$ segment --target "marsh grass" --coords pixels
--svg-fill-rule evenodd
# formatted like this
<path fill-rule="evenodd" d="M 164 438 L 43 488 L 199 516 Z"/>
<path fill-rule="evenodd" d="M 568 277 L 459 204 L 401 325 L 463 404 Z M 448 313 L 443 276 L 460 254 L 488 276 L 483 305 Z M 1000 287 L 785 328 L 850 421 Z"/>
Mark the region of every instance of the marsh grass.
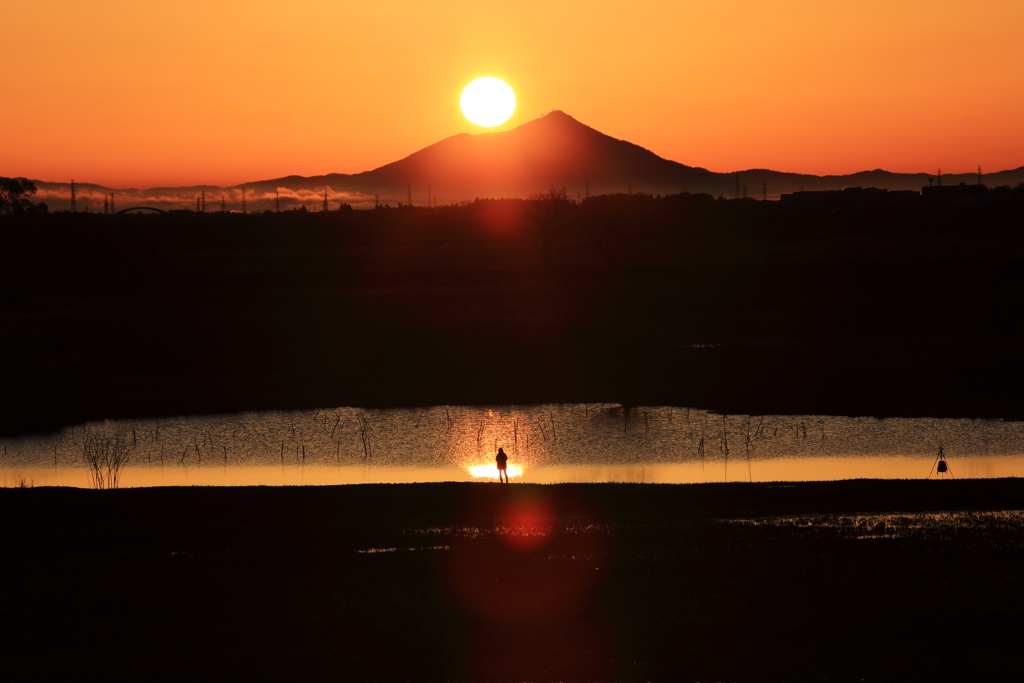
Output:
<path fill-rule="evenodd" d="M 84 433 L 82 445 L 82 456 L 89 470 L 93 487 L 97 489 L 118 489 L 121 472 L 130 460 L 132 452 L 137 443 L 134 437 L 134 429 L 130 432 L 125 426 L 118 426 L 111 429 L 96 430 L 90 429 Z"/>

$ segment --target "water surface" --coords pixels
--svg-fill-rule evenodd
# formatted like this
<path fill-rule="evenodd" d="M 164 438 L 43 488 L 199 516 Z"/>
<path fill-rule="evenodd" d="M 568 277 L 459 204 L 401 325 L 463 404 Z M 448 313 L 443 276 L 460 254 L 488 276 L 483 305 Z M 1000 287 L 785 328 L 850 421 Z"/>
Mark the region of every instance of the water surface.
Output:
<path fill-rule="evenodd" d="M 229 415 L 98 422 L 71 427 L 51 436 L 1 440 L 0 484 L 91 486 L 81 454 L 86 433 L 113 434 L 119 430 L 131 442 L 131 458 L 121 477 L 120 486 L 203 485 L 303 485 L 496 480 L 493 456 L 499 446 L 509 454 L 511 480 L 531 483 L 592 482 L 681 483 L 735 481 L 798 481 L 860 478 L 1009 477 L 1024 475 L 1024 423 L 995 420 L 881 419 L 864 417 L 723 415 L 695 409 L 663 407 L 625 408 L 609 404 L 563 404 L 555 405 L 470 407 L 462 406 L 375 410 L 346 407 L 303 411 L 275 411 Z M 934 466 L 941 446 L 950 471 L 941 475 Z"/>

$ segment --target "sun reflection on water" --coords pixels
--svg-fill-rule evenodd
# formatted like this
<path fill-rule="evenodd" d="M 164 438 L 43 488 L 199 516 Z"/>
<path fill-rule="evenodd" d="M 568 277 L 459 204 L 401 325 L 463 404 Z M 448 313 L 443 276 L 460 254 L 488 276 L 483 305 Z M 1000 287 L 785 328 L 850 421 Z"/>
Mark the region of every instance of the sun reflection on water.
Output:
<path fill-rule="evenodd" d="M 497 466 L 493 463 L 478 465 L 472 465 L 467 467 L 468 472 L 475 478 L 497 480 L 499 477 Z M 523 467 L 508 463 L 506 472 L 509 478 L 517 478 L 523 476 Z"/>

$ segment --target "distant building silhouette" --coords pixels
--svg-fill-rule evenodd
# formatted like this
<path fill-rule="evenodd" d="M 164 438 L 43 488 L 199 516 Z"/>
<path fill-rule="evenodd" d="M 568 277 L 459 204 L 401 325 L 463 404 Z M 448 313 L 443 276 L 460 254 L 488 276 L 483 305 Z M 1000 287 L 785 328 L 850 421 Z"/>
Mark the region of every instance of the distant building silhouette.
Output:
<path fill-rule="evenodd" d="M 849 187 L 842 190 L 812 191 L 802 191 L 780 195 L 780 201 L 786 205 L 812 207 L 865 206 L 885 206 L 904 205 L 920 203 L 922 194 L 912 190 L 890 191 L 886 189 L 854 187 Z"/>
<path fill-rule="evenodd" d="M 921 193 L 922 197 L 927 203 L 953 205 L 967 205 L 989 203 L 994 197 L 985 184 L 969 185 L 964 183 L 954 186 L 944 186 L 940 183 L 936 186 L 923 187 Z"/>

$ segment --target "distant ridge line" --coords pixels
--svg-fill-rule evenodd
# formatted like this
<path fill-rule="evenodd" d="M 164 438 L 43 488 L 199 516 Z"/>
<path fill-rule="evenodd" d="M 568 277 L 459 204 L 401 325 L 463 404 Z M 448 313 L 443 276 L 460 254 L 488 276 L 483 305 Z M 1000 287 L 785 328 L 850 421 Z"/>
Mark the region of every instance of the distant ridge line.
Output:
<path fill-rule="evenodd" d="M 380 203 L 406 203 L 408 196 L 426 196 L 428 185 L 432 202 L 444 204 L 483 198 L 526 197 L 553 187 L 565 187 L 570 196 L 633 192 L 675 194 L 684 191 L 734 197 L 738 178 L 746 187 L 764 189 L 769 198 L 801 190 L 836 190 L 857 186 L 894 190 L 920 190 L 933 175 L 925 172 L 899 173 L 877 168 L 848 174 L 823 176 L 755 168 L 720 173 L 666 159 L 638 145 L 606 135 L 582 123 L 563 111 L 556 110 L 507 131 L 452 135 L 400 159 L 371 170 L 353 174 L 333 173 L 314 176 L 291 175 L 223 187 L 208 185 L 119 190 L 96 184 L 75 182 L 77 193 L 86 198 L 90 192 L 121 193 L 120 201 L 186 208 L 197 192 L 250 192 L 250 202 L 261 210 L 272 206 L 274 193 L 288 190 L 296 196 L 283 198 L 285 205 L 297 206 L 317 198 L 322 203 L 324 190 L 334 194 L 330 201 L 349 203 L 358 208 L 371 208 L 378 196 Z M 980 175 L 974 170 L 960 174 L 942 174 L 944 184 L 976 184 L 980 178 L 989 187 L 1024 183 L 1024 166 Z M 69 193 L 70 184 L 35 181 L 41 199 L 57 210 L 63 209 L 61 193 Z"/>

